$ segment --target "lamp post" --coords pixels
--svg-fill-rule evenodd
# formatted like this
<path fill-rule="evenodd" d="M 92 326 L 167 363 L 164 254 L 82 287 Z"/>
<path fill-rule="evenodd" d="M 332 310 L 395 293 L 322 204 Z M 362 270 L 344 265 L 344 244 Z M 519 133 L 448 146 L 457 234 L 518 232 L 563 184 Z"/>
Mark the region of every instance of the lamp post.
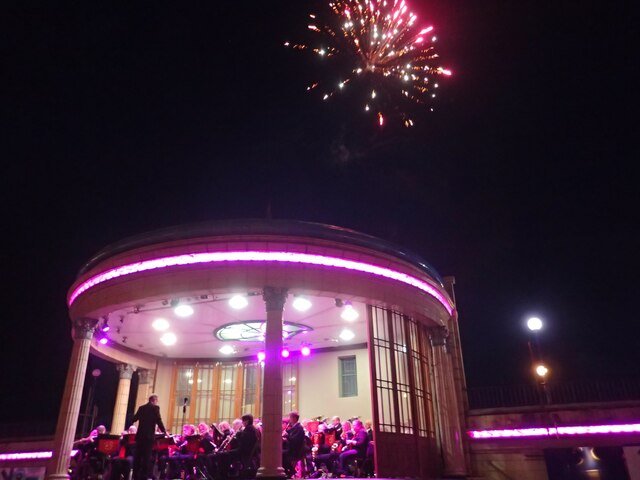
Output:
<path fill-rule="evenodd" d="M 549 372 L 548 368 L 544 365 L 539 340 L 538 333 L 543 329 L 544 323 L 539 317 L 529 317 L 526 323 L 528 329 L 531 333 L 535 343 L 535 347 L 532 343 L 531 335 L 528 341 L 528 347 L 531 365 L 534 372 L 537 383 L 541 389 L 541 402 L 543 406 L 550 403 L 550 398 L 546 382 L 546 377 Z"/>
<path fill-rule="evenodd" d="M 87 435 L 90 431 L 94 423 L 96 414 L 94 406 L 94 400 L 97 383 L 98 378 L 102 373 L 100 369 L 96 368 L 91 373 L 93 380 L 88 393 L 87 404 L 86 404 L 83 422 L 82 435 Z M 90 423 L 89 424 L 87 429 L 87 422 Z"/>

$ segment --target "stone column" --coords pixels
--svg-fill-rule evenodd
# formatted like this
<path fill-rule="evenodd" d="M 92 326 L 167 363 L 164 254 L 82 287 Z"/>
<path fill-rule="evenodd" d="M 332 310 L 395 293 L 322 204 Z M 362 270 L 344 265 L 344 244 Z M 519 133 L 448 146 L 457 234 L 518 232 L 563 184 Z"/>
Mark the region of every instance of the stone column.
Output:
<path fill-rule="evenodd" d="M 447 350 L 448 333 L 445 328 L 437 328 L 430 331 L 433 354 L 434 370 L 437 404 L 437 412 L 440 428 L 440 438 L 444 467 L 444 475 L 460 477 L 466 475 L 466 460 L 464 450 L 464 439 L 459 408 L 460 404 L 454 379 L 454 370 L 451 355 Z"/>
<path fill-rule="evenodd" d="M 261 466 L 257 473 L 257 477 L 266 479 L 270 478 L 279 479 L 286 477 L 282 466 L 282 391 L 283 387 L 282 376 L 282 361 L 281 352 L 283 344 L 282 338 L 283 328 L 283 310 L 287 293 L 286 289 L 270 287 L 265 287 L 263 295 L 266 305 L 265 357 L 264 374 L 264 381 L 262 397 L 262 425 Z"/>
<path fill-rule="evenodd" d="M 111 434 L 118 435 L 124 430 L 125 426 L 126 416 L 129 399 L 131 380 L 135 367 L 127 364 L 120 364 L 116 366 L 119 374 L 119 379 L 111 426 L 110 430 Z"/>
<path fill-rule="evenodd" d="M 150 390 L 151 386 L 151 381 L 153 376 L 153 372 L 149 370 L 143 369 L 137 369 L 138 379 L 138 386 L 135 405 L 135 409 L 148 402 L 148 399 L 151 394 Z"/>
<path fill-rule="evenodd" d="M 72 321 L 74 341 L 57 424 L 53 447 L 53 455 L 48 467 L 47 479 L 69 479 L 68 471 L 71 450 L 75 435 L 78 420 L 91 341 L 97 323 L 97 319 L 81 318 Z"/>

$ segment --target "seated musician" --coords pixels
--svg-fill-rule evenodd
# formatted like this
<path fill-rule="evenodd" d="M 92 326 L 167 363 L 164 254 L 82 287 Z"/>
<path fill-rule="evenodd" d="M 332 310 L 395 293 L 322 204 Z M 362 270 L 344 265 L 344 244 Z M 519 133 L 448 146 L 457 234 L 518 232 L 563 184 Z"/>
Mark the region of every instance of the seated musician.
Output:
<path fill-rule="evenodd" d="M 283 447 L 283 458 L 282 463 L 286 473 L 291 477 L 295 472 L 295 464 L 305 456 L 305 433 L 303 428 L 299 421 L 299 414 L 295 410 L 289 413 L 288 425 L 282 437 L 286 439 L 286 449 Z"/>
<path fill-rule="evenodd" d="M 127 431 L 123 432 L 119 448 L 112 458 L 111 463 L 111 472 L 109 476 L 109 480 L 118 480 L 122 477 L 123 479 L 128 480 L 130 471 L 133 467 L 133 459 L 135 455 L 135 437 L 137 430 L 137 426 L 131 425 Z"/>
<path fill-rule="evenodd" d="M 349 462 L 356 458 L 364 459 L 366 456 L 369 439 L 363 423 L 359 420 L 355 420 L 353 423 L 354 435 L 352 439 L 346 441 L 346 449 L 340 454 L 337 467 L 334 473 L 334 477 L 338 475 L 347 474 L 347 466 Z"/>
<path fill-rule="evenodd" d="M 342 426 L 340 418 L 341 417 L 335 416 L 333 417 L 332 417 L 327 427 L 326 433 L 330 434 L 335 432 L 335 436 L 336 440 L 340 438 L 342 435 Z"/>
<path fill-rule="evenodd" d="M 230 450 L 220 451 L 214 454 L 214 459 L 216 472 L 223 477 L 227 476 L 233 464 L 238 461 L 241 465 L 241 468 L 246 469 L 256 467 L 255 462 L 258 444 L 258 436 L 257 431 L 253 423 L 254 420 L 252 414 L 244 414 L 241 419 L 243 426 L 241 430 L 234 433 L 233 441 L 228 444 L 233 446 Z"/>
<path fill-rule="evenodd" d="M 195 426 L 190 424 L 183 425 L 183 434 L 176 439 L 176 446 L 175 453 L 168 458 L 169 472 L 169 478 L 180 478 L 180 473 L 183 469 L 187 471 L 195 465 L 195 453 L 191 450 L 191 446 L 189 442 L 189 437 L 193 437 L 196 433 Z"/>
<path fill-rule="evenodd" d="M 74 472 L 74 477 L 83 478 L 97 472 L 102 463 L 103 457 L 97 450 L 97 441 L 98 435 L 106 434 L 107 431 L 105 425 L 99 425 L 89 433 L 87 437 L 79 439 L 78 441 L 74 442 L 73 446 L 78 449 L 78 462 L 76 470 Z"/>

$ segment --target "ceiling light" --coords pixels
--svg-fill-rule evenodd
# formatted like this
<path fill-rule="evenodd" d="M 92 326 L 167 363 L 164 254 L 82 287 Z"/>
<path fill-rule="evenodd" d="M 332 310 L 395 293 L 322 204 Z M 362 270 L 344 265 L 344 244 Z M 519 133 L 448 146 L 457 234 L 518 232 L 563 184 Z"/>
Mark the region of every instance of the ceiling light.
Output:
<path fill-rule="evenodd" d="M 101 337 L 98 341 L 101 345 L 106 345 L 108 343 L 108 339 L 105 335 L 105 337 Z"/>
<path fill-rule="evenodd" d="M 245 295 L 235 295 L 229 299 L 228 303 L 230 307 L 237 310 L 245 308 L 248 304 L 248 301 Z"/>
<path fill-rule="evenodd" d="M 344 341 L 349 341 L 355 338 L 355 334 L 350 330 L 346 329 L 343 329 L 339 335 L 339 338 Z"/>
<path fill-rule="evenodd" d="M 152 328 L 158 331 L 163 331 L 167 330 L 170 326 L 169 322 L 166 319 L 162 318 L 158 318 L 154 320 L 152 324 Z"/>
<path fill-rule="evenodd" d="M 359 313 L 355 309 L 350 303 L 346 303 L 341 313 L 341 318 L 347 321 L 354 321 L 359 317 Z"/>
<path fill-rule="evenodd" d="M 281 354 L 282 357 L 284 358 L 288 358 L 290 355 L 290 353 L 288 349 L 282 349 Z"/>
<path fill-rule="evenodd" d="M 257 355 L 258 361 L 263 362 L 265 360 L 266 356 L 265 352 L 261 352 L 263 351 L 259 352 L 258 353 Z"/>
<path fill-rule="evenodd" d="M 176 335 L 174 333 L 168 332 L 161 336 L 160 340 L 163 344 L 168 346 L 173 345 L 176 343 L 177 339 Z"/>
<path fill-rule="evenodd" d="M 223 345 L 219 350 L 220 353 L 227 355 L 235 353 L 235 348 L 231 345 Z"/>
<path fill-rule="evenodd" d="M 193 307 L 189 305 L 183 304 L 179 304 L 181 305 L 177 305 L 174 309 L 174 313 L 178 316 L 183 318 L 186 317 L 193 315 L 194 311 Z"/>
<path fill-rule="evenodd" d="M 300 351 L 303 356 L 309 356 L 311 352 L 311 350 L 309 346 L 303 346 Z"/>
<path fill-rule="evenodd" d="M 306 311 L 310 309 L 312 305 L 311 301 L 304 297 L 296 296 L 292 304 L 295 309 L 302 312 Z"/>

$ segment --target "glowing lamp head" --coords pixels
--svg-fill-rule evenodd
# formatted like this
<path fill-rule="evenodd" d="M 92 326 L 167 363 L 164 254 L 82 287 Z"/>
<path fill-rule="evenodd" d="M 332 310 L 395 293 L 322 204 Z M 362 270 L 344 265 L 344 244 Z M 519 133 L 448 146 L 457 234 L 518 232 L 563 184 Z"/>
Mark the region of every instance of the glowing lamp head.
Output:
<path fill-rule="evenodd" d="M 537 375 L 541 378 L 543 379 L 547 376 L 548 372 L 549 371 L 547 367 L 543 365 L 538 365 L 535 370 L 536 374 Z"/>
<path fill-rule="evenodd" d="M 346 329 L 343 329 L 339 335 L 339 338 L 344 341 L 349 341 L 355 338 L 355 334 L 350 330 Z"/>
<path fill-rule="evenodd" d="M 110 329 L 109 325 L 106 325 L 106 324 L 101 328 L 102 332 L 106 332 L 105 333 L 109 331 Z"/>
<path fill-rule="evenodd" d="M 168 329 L 170 325 L 169 323 L 166 319 L 162 318 L 158 318 L 154 320 L 151 327 L 157 331 L 164 331 Z"/>
<path fill-rule="evenodd" d="M 223 345 L 219 350 L 219 352 L 225 355 L 229 355 L 235 353 L 235 348 L 231 345 Z"/>
<path fill-rule="evenodd" d="M 258 351 L 257 357 L 258 361 L 263 362 L 265 361 L 266 356 L 265 352 L 261 351 L 259 353 Z"/>
<path fill-rule="evenodd" d="M 167 332 L 161 336 L 160 340 L 164 345 L 169 346 L 173 345 L 177 342 L 177 338 L 176 335 L 170 332 Z"/>
<path fill-rule="evenodd" d="M 300 351 L 302 356 L 309 356 L 311 352 L 311 351 L 310 347 L 306 346 L 303 346 Z"/>
<path fill-rule="evenodd" d="M 238 310 L 245 308 L 248 304 L 248 301 L 245 295 L 235 295 L 229 299 L 228 303 L 231 308 Z"/>
<path fill-rule="evenodd" d="M 543 325 L 543 323 L 541 319 L 537 317 L 532 317 L 527 320 L 527 328 L 531 331 L 538 331 L 542 329 Z"/>
<path fill-rule="evenodd" d="M 288 349 L 282 349 L 281 354 L 282 357 L 284 358 L 288 358 L 290 355 L 290 353 Z"/>
<path fill-rule="evenodd" d="M 108 338 L 106 337 L 102 337 L 97 341 L 102 345 L 106 345 L 108 342 Z"/>
<path fill-rule="evenodd" d="M 303 312 L 308 310 L 312 307 L 311 301 L 304 297 L 298 297 L 300 296 L 294 298 L 293 304 L 293 308 L 297 310 L 298 311 Z"/>
<path fill-rule="evenodd" d="M 343 308 L 342 312 L 341 313 L 341 318 L 344 320 L 351 322 L 355 321 L 359 316 L 359 314 L 357 311 L 350 303 L 346 303 Z"/>
<path fill-rule="evenodd" d="M 180 304 L 174 307 L 174 313 L 179 317 L 184 318 L 193 315 L 194 311 L 193 307 L 189 305 L 184 304 Z"/>

